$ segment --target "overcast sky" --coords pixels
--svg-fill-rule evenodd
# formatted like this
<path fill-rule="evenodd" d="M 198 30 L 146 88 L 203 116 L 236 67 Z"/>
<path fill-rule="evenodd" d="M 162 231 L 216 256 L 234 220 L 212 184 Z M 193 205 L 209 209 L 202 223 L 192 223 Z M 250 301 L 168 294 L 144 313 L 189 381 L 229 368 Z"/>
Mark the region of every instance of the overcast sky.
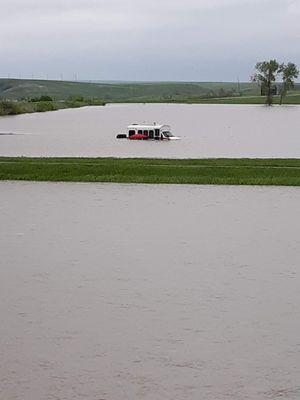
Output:
<path fill-rule="evenodd" d="M 8 0 L 0 0 L 0 76 L 5 77 L 30 77 L 55 79 L 60 78 L 62 73 L 64 79 L 74 79 L 76 73 L 78 79 L 121 80 L 170 80 L 193 81 L 223 81 L 248 80 L 256 61 L 275 57 L 280 61 L 292 61 L 300 65 L 300 0 Z"/>

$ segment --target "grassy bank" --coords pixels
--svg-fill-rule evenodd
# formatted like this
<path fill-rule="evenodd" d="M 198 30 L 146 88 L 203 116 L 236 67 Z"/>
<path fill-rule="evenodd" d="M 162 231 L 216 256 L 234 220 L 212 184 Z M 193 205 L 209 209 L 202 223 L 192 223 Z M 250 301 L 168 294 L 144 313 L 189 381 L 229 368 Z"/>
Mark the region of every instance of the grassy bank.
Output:
<path fill-rule="evenodd" d="M 104 105 L 105 103 L 99 100 L 93 99 L 72 100 L 56 101 L 16 101 L 4 100 L 0 101 L 0 116 L 9 115 L 15 115 L 27 113 L 43 112 L 69 108 L 77 108 L 86 106 L 97 105 Z"/>
<path fill-rule="evenodd" d="M 265 104 L 266 100 L 265 96 L 250 96 L 242 95 L 244 96 L 239 96 L 219 98 L 193 98 L 187 99 L 186 103 L 195 104 L 230 104 L 234 105 L 245 104 L 261 104 L 261 105 Z M 287 96 L 284 100 L 283 104 L 292 105 L 300 105 L 300 93 L 292 93 Z M 274 105 L 278 105 L 280 102 L 280 96 L 274 96 L 273 103 Z"/>
<path fill-rule="evenodd" d="M 0 157 L 0 180 L 58 181 L 73 182 L 106 182 L 129 183 L 161 183 L 184 184 L 208 184 L 231 185 L 275 185 L 300 186 L 300 159 L 187 159 L 183 160 L 175 159 L 127 159 L 105 158 L 20 158 Z"/>
<path fill-rule="evenodd" d="M 35 102 L 27 101 L 22 101 L 0 100 L 0 116 L 40 112 L 53 111 L 61 109 L 74 108 L 78 108 L 86 106 L 100 106 L 105 105 L 105 102 L 95 99 L 90 100 L 77 101 L 71 100 L 49 101 L 39 101 Z M 260 96 L 241 96 L 239 97 L 213 98 L 197 98 L 195 97 L 191 98 L 187 97 L 180 100 L 164 100 L 160 99 L 154 100 L 148 100 L 149 103 L 168 103 L 191 104 L 230 104 L 234 105 L 259 104 L 263 105 L 265 102 L 265 98 Z M 300 104 L 300 94 L 296 95 L 292 95 L 287 97 L 284 104 L 293 105 Z M 279 104 L 279 96 L 274 98 L 274 105 Z M 128 100 L 127 103 L 137 103 L 136 99 L 132 100 Z"/>

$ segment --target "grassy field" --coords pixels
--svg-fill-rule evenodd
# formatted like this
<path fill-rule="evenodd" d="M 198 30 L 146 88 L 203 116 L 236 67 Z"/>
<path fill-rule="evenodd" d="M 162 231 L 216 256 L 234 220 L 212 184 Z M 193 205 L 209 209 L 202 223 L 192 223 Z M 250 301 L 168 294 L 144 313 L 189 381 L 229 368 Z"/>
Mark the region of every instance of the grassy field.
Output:
<path fill-rule="evenodd" d="M 273 185 L 300 186 L 300 159 L 150 159 L 82 158 L 20 158 L 0 157 L 0 180 L 58 181 L 69 182 L 106 182 L 129 183 L 154 183 L 177 184 L 207 184 L 230 185 Z"/>

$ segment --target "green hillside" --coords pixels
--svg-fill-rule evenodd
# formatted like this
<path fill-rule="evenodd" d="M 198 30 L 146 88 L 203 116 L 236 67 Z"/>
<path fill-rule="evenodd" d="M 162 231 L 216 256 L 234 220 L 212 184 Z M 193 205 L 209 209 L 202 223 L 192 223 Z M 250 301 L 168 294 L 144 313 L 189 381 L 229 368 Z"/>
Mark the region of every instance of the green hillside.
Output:
<path fill-rule="evenodd" d="M 107 102 L 163 102 L 208 103 L 247 104 L 261 104 L 265 102 L 264 97 L 261 97 L 259 88 L 255 83 L 219 82 L 168 82 L 122 83 L 114 82 L 110 83 L 98 82 L 82 82 L 35 80 L 6 79 L 0 79 L 0 99 L 13 100 L 25 100 L 46 95 L 51 97 L 56 101 L 65 100 L 75 96 L 81 96 L 87 99 L 97 99 Z M 296 104 L 300 104 L 300 84 L 296 84 L 295 90 L 289 94 L 286 103 Z"/>
<path fill-rule="evenodd" d="M 51 96 L 57 100 L 65 99 L 71 96 L 82 96 L 86 98 L 99 98 L 106 102 L 128 102 L 132 101 L 143 102 L 149 101 L 154 102 L 185 101 L 189 98 L 212 97 L 216 97 L 232 95 L 236 95 L 238 91 L 238 86 L 236 82 L 232 83 L 228 82 L 222 83 L 215 82 L 187 83 L 176 82 L 132 83 L 95 83 L 58 81 L 38 80 L 0 79 L 0 98 L 16 100 L 25 99 L 45 95 Z M 241 83 L 239 88 L 241 93 L 251 95 L 258 94 L 258 89 L 256 85 L 251 83 Z"/>

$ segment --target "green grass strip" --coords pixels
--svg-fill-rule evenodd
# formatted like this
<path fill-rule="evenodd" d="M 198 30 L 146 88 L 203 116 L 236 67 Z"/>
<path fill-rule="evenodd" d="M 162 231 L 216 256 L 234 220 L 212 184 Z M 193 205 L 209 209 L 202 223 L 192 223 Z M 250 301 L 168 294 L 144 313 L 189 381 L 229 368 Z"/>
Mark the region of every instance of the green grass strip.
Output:
<path fill-rule="evenodd" d="M 213 159 L 162 159 L 140 158 L 45 158 L 9 157 L 0 157 L 0 180 L 56 181 L 67 182 L 101 182 L 136 183 L 197 184 L 240 185 L 271 185 L 300 186 L 300 159 L 227 159 L 223 158 Z"/>

